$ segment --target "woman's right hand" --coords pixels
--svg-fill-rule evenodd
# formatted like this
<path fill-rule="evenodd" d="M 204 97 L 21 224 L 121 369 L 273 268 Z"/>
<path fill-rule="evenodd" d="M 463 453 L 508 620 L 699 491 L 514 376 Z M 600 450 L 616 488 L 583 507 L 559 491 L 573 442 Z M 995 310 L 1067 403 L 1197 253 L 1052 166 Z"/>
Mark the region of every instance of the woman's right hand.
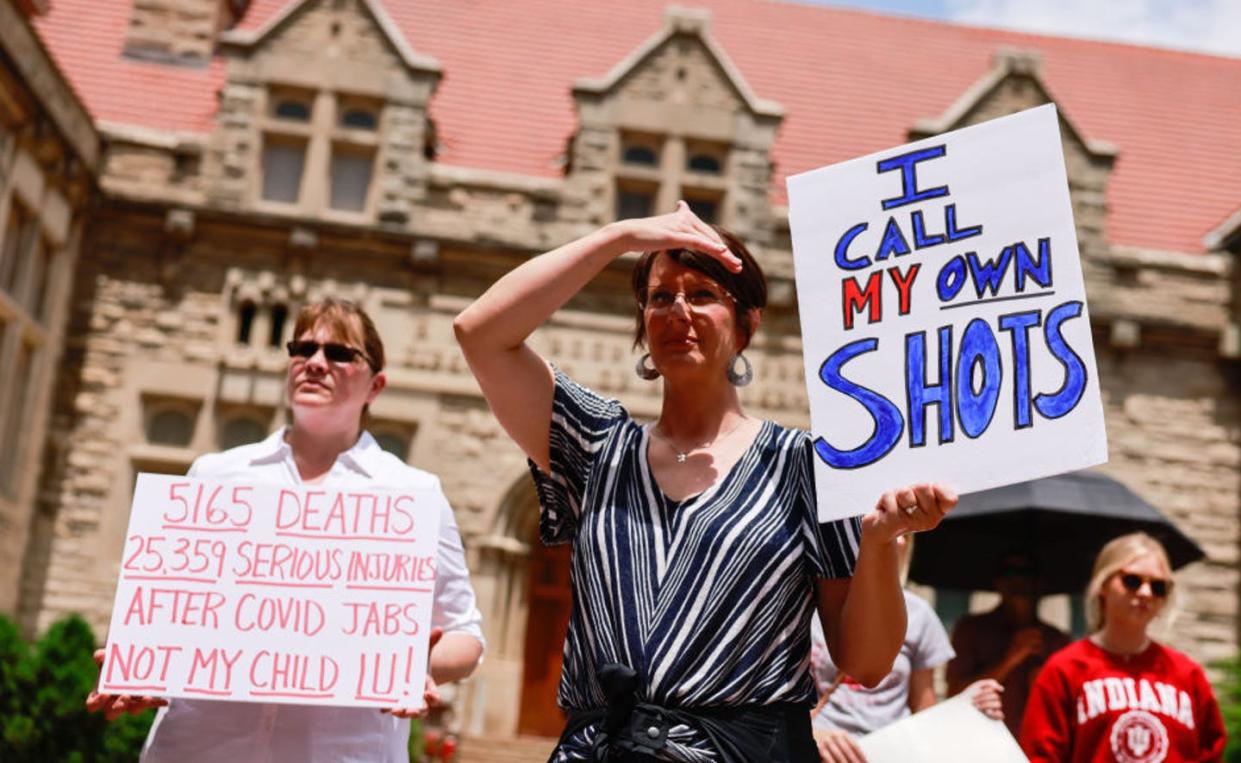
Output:
<path fill-rule="evenodd" d="M 658 251 L 674 249 L 689 249 L 706 254 L 720 261 L 730 272 L 740 272 L 742 265 L 741 260 L 731 252 L 714 229 L 695 215 L 687 203 L 683 200 L 678 202 L 676 210 L 670 213 L 653 217 L 626 219 L 612 224 L 618 235 L 616 241 L 621 251 Z"/>
<path fill-rule="evenodd" d="M 813 732 L 820 756 L 823 763 L 866 763 L 865 756 L 851 735 L 841 730 L 835 729 L 825 729 L 814 727 Z"/>
<path fill-rule="evenodd" d="M 86 709 L 91 712 L 103 711 L 107 720 L 111 721 L 125 713 L 138 714 L 148 709 L 164 706 L 168 704 L 167 700 L 160 697 L 104 694 L 99 691 L 98 680 L 96 686 L 88 696 L 85 702 Z M 99 649 L 94 652 L 93 658 L 98 666 L 102 666 L 104 655 L 104 649 Z"/>

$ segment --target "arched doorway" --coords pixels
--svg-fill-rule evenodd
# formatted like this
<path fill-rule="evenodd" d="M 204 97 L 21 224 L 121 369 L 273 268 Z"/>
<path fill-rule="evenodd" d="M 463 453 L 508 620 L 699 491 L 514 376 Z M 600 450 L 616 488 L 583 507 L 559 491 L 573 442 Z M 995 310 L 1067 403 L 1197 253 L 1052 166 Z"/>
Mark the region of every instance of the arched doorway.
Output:
<path fill-rule="evenodd" d="M 487 533 L 468 539 L 470 566 L 488 643 L 486 658 L 466 691 L 464 728 L 468 734 L 505 737 L 513 734 L 557 737 L 563 729 L 563 716 L 555 701 L 560 675 L 564 641 L 571 603 L 568 546 L 544 547 L 538 539 L 538 501 L 529 475 L 517 475 L 499 503 Z"/>
<path fill-rule="evenodd" d="M 518 734 L 544 736 L 558 736 L 564 728 L 564 716 L 556 701 L 563 659 L 563 648 L 571 607 L 571 595 L 569 581 L 570 549 L 568 545 L 547 547 L 533 539 L 527 570 L 528 612 L 525 633 L 521 701 L 518 726 Z"/>

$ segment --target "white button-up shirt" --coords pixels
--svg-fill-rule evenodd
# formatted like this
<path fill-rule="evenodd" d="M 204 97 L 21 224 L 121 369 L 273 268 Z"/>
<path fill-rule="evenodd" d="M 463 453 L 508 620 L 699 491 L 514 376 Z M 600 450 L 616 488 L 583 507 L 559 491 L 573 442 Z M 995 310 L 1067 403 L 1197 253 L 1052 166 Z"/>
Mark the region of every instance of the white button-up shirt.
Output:
<path fill-rule="evenodd" d="M 228 763 L 408 763 L 409 721 L 373 709 L 197 700 L 174 698 L 158 713 L 144 747 L 142 763 L 204 763 L 224 760 Z M 466 566 L 458 528 L 451 509 L 445 508 L 441 517 L 432 625 L 448 632 L 468 633 L 483 642 L 480 617 Z M 232 478 L 280 484 L 302 483 L 283 428 L 261 442 L 202 456 L 190 467 L 189 476 L 225 480 Z M 370 433 L 363 432 L 354 446 L 339 456 L 322 484 L 328 487 L 438 488 L 439 480 L 433 474 L 414 468 L 381 449 Z"/>

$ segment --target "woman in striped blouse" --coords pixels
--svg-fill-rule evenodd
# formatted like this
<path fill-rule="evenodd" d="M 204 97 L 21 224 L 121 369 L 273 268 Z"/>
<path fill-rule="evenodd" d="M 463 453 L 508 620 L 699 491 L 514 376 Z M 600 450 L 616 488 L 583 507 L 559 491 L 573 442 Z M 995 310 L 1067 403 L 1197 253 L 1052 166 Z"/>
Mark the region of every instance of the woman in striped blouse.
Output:
<path fill-rule="evenodd" d="M 766 300 L 766 278 L 744 245 L 724 229 L 705 224 L 682 201 L 672 214 L 614 223 L 515 268 L 456 318 L 454 327 L 467 359 L 500 423 L 529 457 L 541 504 L 540 533 L 545 544 L 571 543 L 573 603 L 558 700 L 570 718 L 552 760 L 818 761 L 808 713 L 816 692 L 808 668 L 810 619 L 817 608 L 835 663 L 865 685 L 874 685 L 888 673 L 905 635 L 905 613 L 894 540 L 903 533 L 934 528 L 957 498 L 940 485 L 917 485 L 886 492 L 865 518 L 818 524 L 808 434 L 747 416 L 736 389 L 750 380 L 750 365 L 741 354 L 758 326 Z M 657 422 L 641 425 L 620 405 L 575 383 L 526 345 L 527 337 L 613 260 L 627 251 L 643 252 L 632 278 L 638 307 L 636 342 L 648 348 L 636 371 L 645 379 L 663 378 L 663 405 Z"/>

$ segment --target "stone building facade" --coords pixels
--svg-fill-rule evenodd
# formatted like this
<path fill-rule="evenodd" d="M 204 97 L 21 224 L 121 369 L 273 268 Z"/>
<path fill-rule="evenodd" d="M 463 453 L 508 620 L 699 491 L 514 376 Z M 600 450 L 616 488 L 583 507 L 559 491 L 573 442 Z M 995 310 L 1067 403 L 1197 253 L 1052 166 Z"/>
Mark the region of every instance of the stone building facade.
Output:
<path fill-rule="evenodd" d="M 492 418 L 452 338 L 453 316 L 513 265 L 614 219 L 668 208 L 679 197 L 750 241 L 772 281 L 772 304 L 751 353 L 757 379 L 742 395 L 752 413 L 797 426 L 808 423 L 786 212 L 773 188 L 773 151 L 787 107 L 759 96 L 714 34 L 711 11 L 673 8 L 653 19 L 647 38 L 604 71 L 565 72 L 574 118 L 559 177 L 447 164 L 438 157 L 455 136 L 440 133 L 433 116 L 438 89 L 454 72 L 411 44 L 387 9 L 395 0 L 292 0 L 280 3 L 215 0 L 139 0 L 126 6 L 125 56 L 166 67 L 210 67 L 219 73 L 217 108 L 200 132 L 89 120 L 67 89 L 22 94 L 56 78 L 27 70 L 20 35 L 0 16 L 5 58 L 0 141 L 0 218 L 26 221 L 8 210 L 10 196 L 38 215 L 53 250 L 44 320 L 8 291 L 0 291 L 5 379 L 0 395 L 0 431 L 17 444 L 24 482 L 0 496 L 4 558 L 21 560 L 0 572 L 0 607 L 35 632 L 69 611 L 81 612 L 103 633 L 108 621 L 136 472 L 182 473 L 196 455 L 260 438 L 284 421 L 282 348 L 299 305 L 326 293 L 357 299 L 374 317 L 389 349 L 389 387 L 372 408 L 373 430 L 387 448 L 441 477 L 461 526 L 489 643 L 484 666 L 457 694 L 458 724 L 470 733 L 539 732 L 518 710 L 554 690 L 558 642 L 540 629 L 564 612 L 567 569 L 536 543 L 536 506 L 524 458 Z M 1241 218 L 1224 219 L 1198 252 L 1115 244 L 1108 238 L 1109 184 L 1124 147 L 1085 137 L 1072 110 L 1062 108 L 1062 133 L 1095 335 L 1112 454 L 1106 470 L 1169 515 L 1207 550 L 1208 558 L 1184 571 L 1185 609 L 1170 638 L 1206 662 L 1236 652 L 1241 491 L 1241 405 L 1234 255 L 1241 247 Z M 658 386 L 635 378 L 627 259 L 620 260 L 538 332 L 532 343 L 575 377 L 648 418 L 658 413 Z M 1038 52 L 996 46 L 989 65 L 954 100 L 904 126 L 907 138 L 932 135 L 1054 100 Z M 10 115 L 9 102 L 36 102 L 50 116 Z M 247 14 L 275 5 L 261 23 L 246 25 Z M 91 208 L 91 170 L 97 167 L 99 192 Z M 0 14 L 20 13 L 21 4 L 3 0 Z"/>
<path fill-rule="evenodd" d="M 72 281 L 89 207 L 94 197 L 96 182 L 94 171 L 101 149 L 99 136 L 87 112 L 43 46 L 30 21 L 41 3 L 0 3 L 0 222 L 0 366 L 0 527 L 0 556 L 7 571 L 0 578 L 0 612 L 14 612 L 18 606 L 19 573 L 39 502 L 38 465 L 49 434 L 50 394 L 63 342 Z"/>

